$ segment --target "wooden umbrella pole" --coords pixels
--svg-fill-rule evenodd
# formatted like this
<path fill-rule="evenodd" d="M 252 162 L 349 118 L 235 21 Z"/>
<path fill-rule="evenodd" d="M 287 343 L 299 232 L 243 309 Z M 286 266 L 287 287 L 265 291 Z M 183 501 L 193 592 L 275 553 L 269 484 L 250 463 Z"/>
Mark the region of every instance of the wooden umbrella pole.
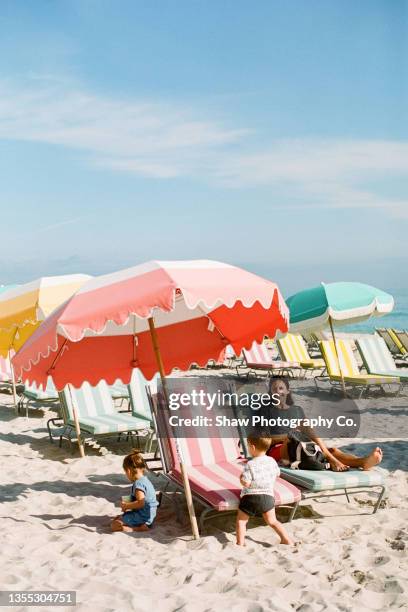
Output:
<path fill-rule="evenodd" d="M 11 350 L 14 344 L 18 329 L 17 325 L 16 327 L 13 336 L 12 340 L 9 346 L 8 356 L 9 362 L 12 378 L 12 387 L 14 406 L 15 410 L 18 410 L 17 401 L 16 384 L 15 379 L 14 368 L 11 360 L 10 353 Z"/>
<path fill-rule="evenodd" d="M 84 446 L 82 440 L 79 421 L 77 411 L 73 401 L 73 396 L 71 390 L 71 386 L 72 385 L 68 384 L 69 392 L 71 401 L 71 405 L 73 414 L 76 433 L 77 437 L 77 441 L 81 458 L 85 457 L 85 453 Z"/>
<path fill-rule="evenodd" d="M 14 370 L 11 359 L 10 354 L 10 350 L 8 353 L 8 357 L 10 368 L 12 380 L 12 387 L 13 397 L 14 407 L 16 410 L 18 409 L 17 404 L 17 399 L 16 386 Z"/>
<path fill-rule="evenodd" d="M 344 397 L 347 397 L 346 389 L 345 384 L 344 377 L 338 352 L 335 334 L 332 319 L 330 315 L 329 317 L 329 322 L 335 350 L 337 360 L 339 369 Z"/>
<path fill-rule="evenodd" d="M 200 537 L 198 527 L 192 496 L 191 489 L 188 477 L 187 470 L 180 453 L 180 449 L 178 449 L 179 454 L 180 466 L 188 509 L 192 531 L 194 539 L 198 540 Z M 148 320 L 153 347 L 165 396 L 167 402 L 167 392 L 164 368 L 159 346 L 158 341 L 157 334 L 153 319 L 151 316 Z"/>

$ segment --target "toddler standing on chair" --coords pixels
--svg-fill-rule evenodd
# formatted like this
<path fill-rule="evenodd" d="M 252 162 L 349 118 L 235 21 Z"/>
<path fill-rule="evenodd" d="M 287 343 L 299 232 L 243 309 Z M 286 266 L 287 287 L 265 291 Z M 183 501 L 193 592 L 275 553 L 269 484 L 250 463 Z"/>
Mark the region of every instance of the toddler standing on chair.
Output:
<path fill-rule="evenodd" d="M 278 465 L 274 459 L 265 455 L 271 444 L 270 438 L 250 436 L 247 439 L 248 450 L 252 457 L 247 463 L 242 473 L 240 480 L 243 487 L 238 511 L 236 524 L 237 544 L 243 546 L 245 541 L 246 529 L 249 517 L 262 516 L 267 524 L 275 531 L 280 538 L 280 544 L 294 545 L 293 541 L 288 535 L 283 525 L 277 520 L 275 512 L 274 487 L 276 479 L 280 473 Z"/>

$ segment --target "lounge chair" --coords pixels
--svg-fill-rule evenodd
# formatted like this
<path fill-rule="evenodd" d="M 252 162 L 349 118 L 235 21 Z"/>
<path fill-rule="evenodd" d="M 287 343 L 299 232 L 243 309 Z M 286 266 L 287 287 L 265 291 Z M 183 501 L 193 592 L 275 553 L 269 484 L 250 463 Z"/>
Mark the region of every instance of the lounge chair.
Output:
<path fill-rule="evenodd" d="M 408 334 L 407 330 L 392 330 L 400 343 L 401 347 L 401 351 L 406 351 L 403 354 L 406 359 L 408 356 Z"/>
<path fill-rule="evenodd" d="M 274 360 L 270 351 L 264 343 L 260 344 L 254 342 L 250 350 L 243 349 L 242 353 L 243 357 L 243 361 L 241 364 L 237 364 L 236 369 L 238 376 L 241 376 L 241 371 L 244 367 L 248 379 L 251 374 L 255 374 L 260 370 L 265 372 L 271 376 L 274 375 L 282 375 L 287 374 L 293 377 L 293 370 L 301 370 L 299 363 L 278 360 Z"/>
<path fill-rule="evenodd" d="M 238 509 L 240 494 L 242 487 L 239 480 L 243 467 L 243 461 L 238 444 L 239 437 L 237 429 L 237 438 L 224 438 L 217 427 L 212 427 L 208 437 L 176 438 L 173 430 L 169 424 L 162 406 L 158 402 L 157 395 L 149 395 L 155 425 L 163 468 L 163 474 L 167 480 L 167 485 L 163 495 L 167 495 L 168 487 L 172 485 L 178 490 L 184 488 L 176 446 L 177 442 L 182 453 L 184 464 L 187 468 L 192 495 L 194 500 L 204 506 L 204 510 L 201 514 L 199 524 L 201 530 L 206 521 L 222 512 L 234 512 Z M 290 483 L 278 477 L 275 487 L 275 505 L 291 505 L 290 521 L 294 514 L 301 496 L 299 489 Z M 169 498 L 174 502 L 174 495 Z M 177 516 L 181 515 L 176 508 Z"/>
<path fill-rule="evenodd" d="M 60 394 L 60 398 L 63 418 L 65 427 L 60 436 L 60 447 L 64 437 L 70 441 L 76 436 L 73 406 L 77 413 L 81 435 L 85 433 L 86 437 L 97 438 L 117 435 L 119 440 L 124 433 L 133 440 L 133 434 L 136 433 L 139 442 L 139 432 L 145 433 L 149 427 L 147 421 L 129 414 L 119 413 L 116 408 L 109 387 L 104 380 L 95 387 L 91 387 L 86 381 L 78 390 L 68 384 Z"/>
<path fill-rule="evenodd" d="M 5 357 L 0 356 L 0 382 L 10 382 L 11 380 L 11 372 L 10 365 L 8 359 L 4 358 Z"/>
<path fill-rule="evenodd" d="M 374 335 L 356 340 L 356 344 L 361 356 L 366 369 L 369 374 L 399 377 L 402 386 L 408 383 L 408 368 L 397 368 L 392 356 L 383 338 L 377 335 Z"/>
<path fill-rule="evenodd" d="M 151 452 L 152 443 L 154 434 L 153 419 L 150 407 L 149 399 L 146 392 L 147 382 L 140 371 L 141 370 L 135 369 L 132 374 L 131 382 L 128 386 L 128 390 L 130 405 L 132 416 L 145 422 L 149 432 L 145 447 L 145 452 Z M 149 388 L 152 389 L 152 383 L 149 383 Z"/>
<path fill-rule="evenodd" d="M 379 489 L 378 497 L 373 509 L 373 513 L 376 512 L 385 493 L 385 481 L 382 470 L 377 468 L 367 471 L 352 469 L 345 472 L 334 472 L 330 470 L 315 471 L 311 470 L 292 469 L 280 466 L 281 478 L 295 485 L 301 490 L 302 500 L 310 500 L 315 498 L 339 496 L 345 495 L 349 503 L 350 500 L 349 495 L 365 492 L 371 492 L 372 489 Z M 245 455 L 248 456 L 246 440 L 246 433 L 244 428 L 240 427 L 239 432 L 241 444 Z"/>
<path fill-rule="evenodd" d="M 24 386 L 24 389 L 21 394 L 17 405 L 18 413 L 25 409 L 27 418 L 28 416 L 28 409 L 36 409 L 59 408 L 59 396 L 51 377 L 49 376 L 45 389 L 40 385 L 39 387 L 34 383 Z M 53 421 L 55 420 L 51 418 L 49 422 Z"/>
<path fill-rule="evenodd" d="M 376 328 L 376 333 L 383 338 L 386 343 L 389 350 L 394 356 L 405 360 L 408 356 L 408 352 L 403 345 L 393 329 L 387 328 Z"/>
<path fill-rule="evenodd" d="M 373 489 L 378 489 L 378 496 L 373 508 L 373 514 L 377 511 L 383 498 L 386 489 L 385 484 L 385 479 L 382 470 L 377 468 L 368 471 L 353 469 L 343 472 L 303 470 L 297 470 L 281 467 L 281 477 L 301 488 L 302 494 L 302 500 L 308 500 L 326 497 L 340 496 L 345 495 L 348 501 L 350 501 L 349 495 L 365 492 L 372 492 Z"/>
<path fill-rule="evenodd" d="M 333 339 L 330 341 L 321 341 L 320 346 L 327 370 L 327 376 L 319 376 L 315 378 L 316 389 L 319 390 L 318 381 L 328 379 L 335 388 L 340 388 L 342 381 L 337 354 L 340 362 L 340 365 L 346 387 L 353 389 L 360 389 L 360 398 L 364 392 L 368 392 L 372 387 L 383 390 L 383 385 L 398 384 L 398 391 L 400 386 L 399 378 L 395 377 L 361 373 L 355 358 L 350 344 L 344 340 L 336 340 L 337 355 Z"/>
<path fill-rule="evenodd" d="M 306 371 L 318 371 L 322 375 L 325 368 L 325 361 L 321 358 L 311 358 L 304 340 L 300 334 L 290 334 L 290 333 L 285 336 L 277 339 L 277 344 L 281 357 L 289 362 L 296 362 Z"/>

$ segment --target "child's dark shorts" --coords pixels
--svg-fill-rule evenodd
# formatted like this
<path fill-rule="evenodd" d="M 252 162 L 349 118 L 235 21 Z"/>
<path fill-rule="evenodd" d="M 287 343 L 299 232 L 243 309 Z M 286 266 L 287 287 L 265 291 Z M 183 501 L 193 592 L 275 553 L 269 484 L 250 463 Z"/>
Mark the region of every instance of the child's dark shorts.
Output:
<path fill-rule="evenodd" d="M 272 495 L 262 494 L 247 494 L 242 497 L 239 505 L 239 509 L 251 517 L 260 517 L 264 513 L 274 508 L 275 504 L 274 498 Z"/>

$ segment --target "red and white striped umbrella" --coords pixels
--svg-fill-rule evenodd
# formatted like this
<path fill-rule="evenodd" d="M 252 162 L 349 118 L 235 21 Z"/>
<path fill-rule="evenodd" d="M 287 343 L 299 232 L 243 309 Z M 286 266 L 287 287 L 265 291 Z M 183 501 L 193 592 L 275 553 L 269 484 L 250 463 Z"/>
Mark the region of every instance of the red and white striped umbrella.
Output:
<path fill-rule="evenodd" d="M 16 372 L 22 379 L 44 384 L 50 374 L 59 390 L 69 383 L 79 387 L 85 380 L 94 385 L 104 378 L 110 385 L 119 377 L 125 383 L 129 382 L 133 368 L 139 368 L 148 380 L 159 370 L 165 388 L 164 376 L 176 367 L 185 370 L 194 362 L 204 366 L 210 359 L 217 359 L 228 345 L 232 345 L 236 354 L 251 346 L 253 341 L 262 342 L 264 336 L 274 337 L 278 330 L 284 333 L 288 330 L 289 312 L 277 286 L 273 283 L 236 267 L 213 261 L 175 261 L 171 262 L 152 262 L 90 280 L 78 292 L 43 323 L 19 351 L 13 361 Z M 194 538 L 199 538 L 187 470 L 180 450 L 180 464 Z M 84 455 L 78 418 L 74 407 L 74 416 L 80 454 Z"/>
<path fill-rule="evenodd" d="M 129 269 L 94 278 L 85 283 L 75 295 L 46 319 L 12 360 L 16 373 L 24 379 L 44 385 L 51 374 L 58 390 L 70 383 L 77 387 L 86 381 L 95 386 L 103 378 L 111 385 L 118 377 L 125 383 L 129 382 L 133 368 L 138 367 L 148 380 L 159 370 L 151 337 L 152 324 L 155 328 L 165 373 L 169 373 L 176 367 L 185 371 L 193 362 L 203 366 L 211 359 L 217 359 L 229 343 L 238 355 L 243 348 L 250 348 L 253 341 L 262 342 L 264 335 L 274 337 L 277 331 L 287 333 L 289 319 L 288 310 L 276 284 L 239 268 L 218 261 L 189 261 L 149 262 Z"/>

